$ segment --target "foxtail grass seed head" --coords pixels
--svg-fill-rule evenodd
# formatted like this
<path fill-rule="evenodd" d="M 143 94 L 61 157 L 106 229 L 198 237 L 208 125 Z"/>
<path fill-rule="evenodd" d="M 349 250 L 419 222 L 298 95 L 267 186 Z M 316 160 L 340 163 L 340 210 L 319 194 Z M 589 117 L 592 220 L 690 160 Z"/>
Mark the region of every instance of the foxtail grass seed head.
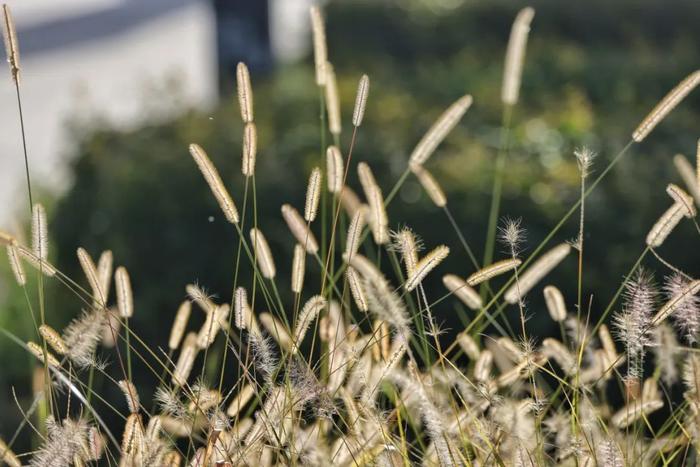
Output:
<path fill-rule="evenodd" d="M 243 137 L 242 160 L 242 172 L 244 176 L 249 177 L 254 175 L 256 161 L 257 145 L 257 131 L 255 123 L 250 122 L 245 124 Z"/>
<path fill-rule="evenodd" d="M 307 253 L 314 254 L 318 252 L 318 244 L 314 235 L 309 228 L 304 220 L 295 208 L 288 204 L 284 204 L 281 208 L 282 215 L 291 232 L 299 244 L 303 245 Z"/>
<path fill-rule="evenodd" d="M 520 252 L 520 246 L 525 241 L 526 231 L 521 225 L 523 221 L 519 218 L 503 217 L 498 228 L 498 232 L 497 239 L 507 248 L 510 255 L 514 258 L 518 256 Z"/>
<path fill-rule="evenodd" d="M 39 258 L 45 261 L 48 256 L 48 244 L 47 221 L 45 209 L 41 204 L 34 204 L 32 212 L 32 250 L 38 259 Z"/>
<path fill-rule="evenodd" d="M 7 245 L 6 246 L 11 244 L 16 243 L 17 240 L 10 234 L 6 232 L 0 230 L 0 244 L 5 245 Z"/>
<path fill-rule="evenodd" d="M 0 460 L 7 464 L 10 467 L 22 467 L 22 463 L 15 453 L 14 453 L 2 439 L 0 439 Z M 4 5 L 5 9 L 8 6 Z"/>
<path fill-rule="evenodd" d="M 254 228 L 250 230 L 250 237 L 260 271 L 263 277 L 267 279 L 273 279 L 276 274 L 276 269 L 272 254 L 266 239 L 259 229 Z"/>
<path fill-rule="evenodd" d="M 464 280 L 453 274 L 449 274 L 444 276 L 443 277 L 443 283 L 447 289 L 457 297 L 461 301 L 472 310 L 478 310 L 484 305 L 478 292 L 468 285 Z"/>
<path fill-rule="evenodd" d="M 354 268 L 349 266 L 346 270 L 346 277 L 350 288 L 351 294 L 356 305 L 359 310 L 364 312 L 368 311 L 368 306 L 367 302 L 361 281 L 357 272 Z"/>
<path fill-rule="evenodd" d="M 465 333 L 461 333 L 456 337 L 457 342 L 460 347 L 471 360 L 476 361 L 479 357 L 481 352 L 476 342 L 472 337 Z"/>
<path fill-rule="evenodd" d="M 294 343 L 294 352 L 298 352 L 298 347 L 303 340 L 312 321 L 317 317 L 320 312 L 326 305 L 326 300 L 322 297 L 317 295 L 308 300 L 300 312 L 296 322 L 293 341 Z"/>
<path fill-rule="evenodd" d="M 126 318 L 132 318 L 134 310 L 133 303 L 133 296 L 130 278 L 126 268 L 119 266 L 115 272 L 115 281 L 117 300 L 117 306 L 121 317 Z"/>
<path fill-rule="evenodd" d="M 91 288 L 93 299 L 99 307 L 104 307 L 106 300 L 97 270 L 92 258 L 86 250 L 82 248 L 77 248 L 77 254 L 78 260 Z"/>
<path fill-rule="evenodd" d="M 693 280 L 681 287 L 677 287 L 674 294 L 659 310 L 652 321 L 652 325 L 658 325 L 671 315 L 678 311 L 682 311 L 687 312 L 686 305 L 691 305 L 695 302 L 695 306 L 691 313 L 695 316 L 697 313 L 697 300 L 696 296 L 700 290 L 700 280 Z"/>
<path fill-rule="evenodd" d="M 237 329 L 247 329 L 251 332 L 258 332 L 258 327 L 251 308 L 249 304 L 246 289 L 242 287 L 238 287 L 234 294 L 234 323 Z"/>
<path fill-rule="evenodd" d="M 328 146 L 326 153 L 326 163 L 327 183 L 328 191 L 332 193 L 340 193 L 343 188 L 344 168 L 342 155 L 337 146 Z"/>
<path fill-rule="evenodd" d="M 317 215 L 320 197 L 322 182 L 322 176 L 320 167 L 315 167 L 312 171 L 308 181 L 304 214 L 304 219 L 308 222 L 313 222 Z"/>
<path fill-rule="evenodd" d="M 58 355 L 65 355 L 68 351 L 67 347 L 63 339 L 57 331 L 51 327 L 45 324 L 41 324 L 39 328 L 39 332 L 44 339 Z"/>
<path fill-rule="evenodd" d="M 670 303 L 675 301 L 674 308 L 674 322 L 682 337 L 691 345 L 696 343 L 700 337 L 700 298 L 695 294 L 688 293 L 691 289 L 693 282 L 683 276 L 679 273 L 675 273 L 666 279 L 664 289 L 665 294 Z"/>
<path fill-rule="evenodd" d="M 16 248 L 20 256 L 36 269 L 41 271 L 45 276 L 52 277 L 58 272 L 51 264 L 44 260 L 40 260 L 31 250 L 21 245 L 17 244 Z"/>
<path fill-rule="evenodd" d="M 511 304 L 515 304 L 524 296 L 543 278 L 562 261 L 569 253 L 571 249 L 570 245 L 566 243 L 562 243 L 541 256 L 538 260 L 534 262 L 504 294 L 504 300 Z"/>
<path fill-rule="evenodd" d="M 695 216 L 697 212 L 694 203 L 693 198 L 687 193 L 675 184 L 669 184 L 666 189 L 667 193 L 676 203 L 681 205 L 684 209 L 684 217 L 691 218 Z"/>
<path fill-rule="evenodd" d="M 566 304 L 563 296 L 560 290 L 554 286 L 550 285 L 545 287 L 543 291 L 546 305 L 550 315 L 555 322 L 563 322 L 567 316 Z"/>
<path fill-rule="evenodd" d="M 590 173 L 591 168 L 596 155 L 592 150 L 585 146 L 575 150 L 574 154 L 576 158 L 578 167 L 582 178 L 586 178 Z"/>
<path fill-rule="evenodd" d="M 326 36 L 324 20 L 320 9 L 316 6 L 311 6 L 310 11 L 311 25 L 313 40 L 316 80 L 316 84 L 319 86 L 326 86 L 326 74 L 327 52 Z"/>
<path fill-rule="evenodd" d="M 292 339 L 284 324 L 270 313 L 263 312 L 259 314 L 259 318 L 260 322 L 265 329 L 277 342 L 281 347 L 287 350 L 291 349 Z"/>
<path fill-rule="evenodd" d="M 409 166 L 416 166 L 423 165 L 430 157 L 439 145 L 458 123 L 471 105 L 473 100 L 471 95 L 464 95 L 447 108 L 443 113 L 430 128 L 416 146 L 411 155 L 409 161 Z"/>
<path fill-rule="evenodd" d="M 353 126 L 357 127 L 361 126 L 365 111 L 369 91 L 370 83 L 369 77 L 365 74 L 361 78 L 359 82 L 356 97 L 352 120 Z"/>
<path fill-rule="evenodd" d="M 235 224 L 239 223 L 238 211 L 233 201 L 225 187 L 216 169 L 204 150 L 198 144 L 191 144 L 189 148 L 191 154 L 203 175 L 226 218 L 230 223 Z"/>
<path fill-rule="evenodd" d="M 122 380 L 118 382 L 118 384 L 120 389 L 124 395 L 128 407 L 131 414 L 135 414 L 139 412 L 140 408 L 140 400 L 136 388 L 132 382 L 127 380 Z"/>
<path fill-rule="evenodd" d="M 492 264 L 470 275 L 466 281 L 468 285 L 472 287 L 499 275 L 506 273 L 515 269 L 521 264 L 521 260 L 517 259 L 505 259 Z"/>
<path fill-rule="evenodd" d="M 656 399 L 657 400 L 641 401 L 636 401 L 624 407 L 614 414 L 611 419 L 612 425 L 619 429 L 624 429 L 644 416 L 647 416 L 657 410 L 661 409 L 664 404 L 662 400 Z"/>
<path fill-rule="evenodd" d="M 176 313 L 171 330 L 168 342 L 168 346 L 170 350 L 174 350 L 178 348 L 184 335 L 191 312 L 191 302 L 188 300 L 184 300 L 180 305 Z"/>
<path fill-rule="evenodd" d="M 646 244 L 651 247 L 656 248 L 660 247 L 673 230 L 683 218 L 687 210 L 684 206 L 678 203 L 675 203 L 667 209 L 652 227 L 646 238 Z"/>
<path fill-rule="evenodd" d="M 127 417 L 124 427 L 124 430 L 122 438 L 122 447 L 121 445 L 122 452 L 128 456 L 134 456 L 143 449 L 144 445 L 143 444 L 144 438 L 143 427 L 140 415 L 133 413 Z"/>
<path fill-rule="evenodd" d="M 634 131 L 632 135 L 633 140 L 638 143 L 642 142 L 657 125 L 700 83 L 700 70 L 696 70 L 683 80 L 666 95 L 652 110 L 644 119 Z"/>
<path fill-rule="evenodd" d="M 16 281 L 20 286 L 26 286 L 26 275 L 22 264 L 19 257 L 19 253 L 15 245 L 9 243 L 6 247 L 8 259 L 10 266 Z"/>
<path fill-rule="evenodd" d="M 489 350 L 482 350 L 479 356 L 476 361 L 474 368 L 474 377 L 477 381 L 482 382 L 488 382 L 491 378 L 491 373 L 493 361 L 493 353 Z"/>
<path fill-rule="evenodd" d="M 444 207 L 447 203 L 446 195 L 436 180 L 429 171 L 425 169 L 420 165 L 412 165 L 411 169 L 418 179 L 419 182 L 430 198 L 433 203 L 438 207 Z"/>
<path fill-rule="evenodd" d="M 44 351 L 42 347 L 34 342 L 29 341 L 26 344 L 31 353 L 40 361 L 44 364 Z M 56 368 L 60 367 L 60 363 L 57 358 L 48 351 L 46 353 L 46 361 L 48 365 Z"/>
<path fill-rule="evenodd" d="M 359 249 L 366 216 L 366 211 L 363 209 L 358 209 L 354 214 L 349 225 L 346 240 L 346 247 L 342 258 L 347 262 L 349 262 Z"/>
<path fill-rule="evenodd" d="M 535 13 L 534 9 L 529 6 L 520 10 L 512 26 L 510 37 L 505 58 L 503 82 L 502 86 L 501 97 L 504 104 L 509 105 L 513 105 L 517 103 L 521 84 L 522 72 L 523 68 L 528 37 L 530 29 L 530 25 Z"/>
<path fill-rule="evenodd" d="M 326 104 L 328 119 L 328 125 L 330 133 L 336 137 L 340 135 L 342 127 L 341 122 L 341 117 L 339 97 L 337 87 L 337 83 L 333 65 L 328 61 L 325 66 L 326 80 L 325 86 Z"/>
<path fill-rule="evenodd" d="M 384 204 L 384 201 L 381 189 L 377 183 L 369 166 L 365 162 L 360 162 L 357 169 L 360 181 L 364 192 L 369 204 L 369 210 L 368 221 L 375 243 L 380 244 L 384 244 L 389 241 L 388 220 Z"/>
<path fill-rule="evenodd" d="M 4 17 L 3 32 L 3 36 L 7 60 L 9 64 L 12 78 L 15 83 L 19 86 L 20 78 L 20 73 L 19 52 L 17 36 L 12 15 L 9 7 L 7 4 L 3 4 L 3 13 Z"/>
<path fill-rule="evenodd" d="M 208 348 L 214 341 L 222 325 L 227 325 L 230 308 L 228 304 L 223 304 L 217 306 L 213 312 L 208 312 L 205 321 L 200 329 L 197 338 L 197 345 L 202 349 Z"/>
<path fill-rule="evenodd" d="M 408 292 L 414 290 L 431 271 L 436 267 L 448 256 L 450 251 L 448 247 L 443 245 L 437 247 L 418 261 L 413 272 L 408 278 L 405 284 L 405 288 Z"/>
<path fill-rule="evenodd" d="M 404 264 L 407 277 L 412 275 L 415 272 L 418 261 L 418 252 L 421 245 L 413 231 L 409 227 L 405 227 L 393 234 L 393 242 L 392 247 L 400 253 Z"/>
<path fill-rule="evenodd" d="M 236 395 L 232 400 L 226 412 L 228 416 L 233 418 L 237 416 L 241 411 L 244 406 L 252 399 L 256 392 L 255 387 L 249 384 L 246 384 L 240 389 Z"/>
<path fill-rule="evenodd" d="M 306 254 L 302 245 L 296 244 L 294 249 L 293 258 L 292 271 L 291 290 L 295 293 L 302 293 L 305 274 L 305 268 Z"/>
<path fill-rule="evenodd" d="M 700 203 L 700 185 L 698 182 L 698 178 L 695 170 L 687 159 L 682 154 L 678 154 L 673 157 L 673 162 L 686 187 L 695 200 L 695 203 Z"/>
<path fill-rule="evenodd" d="M 172 376 L 172 381 L 175 386 L 181 386 L 185 385 L 193 367 L 193 365 L 199 349 L 197 345 L 197 334 L 193 332 L 189 332 L 185 338 Z"/>
<path fill-rule="evenodd" d="M 340 199 L 341 205 L 346 212 L 349 217 L 352 217 L 364 204 L 360 200 L 357 194 L 349 186 L 345 185 L 340 189 Z"/>
<path fill-rule="evenodd" d="M 252 123 L 254 119 L 253 104 L 253 95 L 249 71 L 247 67 L 243 62 L 239 62 L 236 69 L 237 87 L 238 97 L 241 114 L 242 119 L 244 123 Z"/>
<path fill-rule="evenodd" d="M 105 301 L 108 299 L 113 270 L 113 254 L 111 250 L 107 250 L 102 252 L 98 260 L 97 267 L 97 275 L 102 293 Z"/>

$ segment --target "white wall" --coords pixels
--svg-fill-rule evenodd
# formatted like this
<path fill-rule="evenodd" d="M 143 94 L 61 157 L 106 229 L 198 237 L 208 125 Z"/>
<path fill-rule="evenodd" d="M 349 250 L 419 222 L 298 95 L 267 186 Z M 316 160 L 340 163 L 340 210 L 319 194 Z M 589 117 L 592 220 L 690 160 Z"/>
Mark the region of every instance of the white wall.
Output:
<path fill-rule="evenodd" d="M 120 33 L 85 41 L 66 48 L 59 48 L 22 54 L 22 29 L 37 27 L 45 22 L 121 5 L 120 0 L 18 0 L 10 3 L 18 30 L 22 73 L 21 87 L 32 177 L 35 185 L 41 184 L 57 191 L 66 185 L 66 157 L 73 145 L 65 123 L 72 120 L 87 122 L 100 118 L 120 127 L 134 126 L 145 120 L 166 116 L 188 106 L 207 107 L 216 101 L 216 65 L 213 18 L 208 2 L 193 2 Z M 14 86 L 5 63 L 0 66 L 0 196 L 0 225 L 8 226 L 17 213 L 25 215 L 27 208 L 24 168 Z M 181 92 L 177 95 L 162 93 L 156 101 L 145 98 L 173 78 L 179 79 Z"/>

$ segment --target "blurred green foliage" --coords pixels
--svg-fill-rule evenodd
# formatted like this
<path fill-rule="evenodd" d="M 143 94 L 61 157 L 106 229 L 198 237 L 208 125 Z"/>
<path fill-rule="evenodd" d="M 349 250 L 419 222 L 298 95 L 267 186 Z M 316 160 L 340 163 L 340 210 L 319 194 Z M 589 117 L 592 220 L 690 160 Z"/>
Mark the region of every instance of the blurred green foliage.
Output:
<path fill-rule="evenodd" d="M 80 144 L 72 160 L 73 183 L 57 202 L 51 216 L 52 257 L 61 270 L 84 283 L 74 252 L 83 245 L 95 258 L 107 247 L 114 252 L 115 264 L 129 268 L 137 302 L 133 325 L 152 349 L 165 345 L 170 322 L 189 282 L 198 282 L 222 300 L 230 300 L 238 235 L 226 222 L 186 149 L 191 141 L 202 145 L 216 164 L 241 209 L 245 187 L 240 168 L 242 126 L 235 96 L 223 96 L 221 105 L 209 112 L 189 112 L 170 121 L 123 132 L 98 125 L 80 129 Z M 696 1 L 594 1 L 572 3 L 552 0 L 531 2 L 536 11 L 529 42 L 520 101 L 514 115 L 501 213 L 522 219 L 528 233 L 525 255 L 534 248 L 576 200 L 580 192 L 573 149 L 586 144 L 599 153 L 592 170 L 595 177 L 630 139 L 631 131 L 660 98 L 700 63 L 700 4 Z M 344 121 L 343 153 L 347 153 L 351 113 L 357 81 L 363 72 L 372 78 L 366 118 L 358 134 L 353 161 L 368 160 L 386 194 L 405 169 L 411 149 L 444 108 L 465 92 L 474 95 L 474 105 L 427 165 L 447 191 L 450 206 L 467 240 L 481 259 L 501 120 L 500 90 L 503 58 L 511 23 L 520 5 L 513 2 L 410 1 L 398 2 L 332 2 L 327 9 L 329 54 L 339 78 Z M 584 297 L 593 296 L 591 310 L 598 314 L 643 248 L 646 232 L 670 201 L 663 188 L 670 182 L 680 183 L 670 158 L 678 152 L 694 156 L 700 120 L 700 93 L 693 94 L 641 145 L 636 145 L 587 201 Z M 272 76 L 253 76 L 259 144 L 256 184 L 258 221 L 275 254 L 283 297 L 287 297 L 293 242 L 278 210 L 285 201 L 301 208 L 308 174 L 313 165 L 325 166 L 319 139 L 318 94 L 310 62 L 278 69 Z M 444 294 L 440 278 L 445 271 L 467 276 L 473 269 L 442 212 L 433 207 L 414 179 L 410 177 L 389 209 L 391 228 L 409 224 L 423 239 L 427 249 L 444 242 L 452 247 L 452 255 L 429 280 L 428 297 L 435 300 Z M 694 277 L 700 274 L 696 232 L 687 221 L 668 240 L 659 253 Z M 82 304 L 65 289 L 52 282 L 48 300 L 48 321 L 58 329 L 79 312 Z M 7 292 L 1 325 L 28 337 L 29 324 L 19 329 L 10 321 L 27 312 L 24 298 Z M 564 291 L 572 312 L 576 286 L 574 260 L 560 267 L 549 280 Z M 529 296 L 529 312 L 540 336 L 551 327 L 538 292 Z M 450 299 L 434 312 L 452 330 L 461 326 Z M 23 367 L 1 372 L 2 384 L 26 387 Z M 575 237 L 578 219 L 571 219 L 556 237 L 557 242 Z M 7 340 L 0 340 L 0 352 L 21 355 Z M 317 268 L 310 266 L 307 284 L 318 283 Z M 243 267 L 239 281 L 248 287 L 251 278 Z M 657 280 L 669 271 L 656 262 Z M 355 170 L 351 170 L 350 184 L 357 187 Z"/>

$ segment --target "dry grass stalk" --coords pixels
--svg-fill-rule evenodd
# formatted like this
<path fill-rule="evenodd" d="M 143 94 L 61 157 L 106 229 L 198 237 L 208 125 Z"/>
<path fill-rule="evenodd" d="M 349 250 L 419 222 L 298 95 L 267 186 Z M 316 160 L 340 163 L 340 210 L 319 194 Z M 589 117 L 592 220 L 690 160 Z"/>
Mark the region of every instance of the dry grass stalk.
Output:
<path fill-rule="evenodd" d="M 189 148 L 191 154 L 203 175 L 219 205 L 224 213 L 226 218 L 231 223 L 236 225 L 239 221 L 238 212 L 234 203 L 223 183 L 218 172 L 204 150 L 198 144 L 191 144 Z"/>
<path fill-rule="evenodd" d="M 509 303 L 514 304 L 529 292 L 532 288 L 564 259 L 569 253 L 571 249 L 570 245 L 566 243 L 562 243 L 544 254 L 528 268 L 510 288 L 504 293 L 504 300 Z"/>
<path fill-rule="evenodd" d="M 361 77 L 358 86 L 353 114 L 352 122 L 355 127 L 360 127 L 364 117 L 370 84 L 369 78 L 366 74 Z"/>
<path fill-rule="evenodd" d="M 252 123 L 254 119 L 253 106 L 253 95 L 249 71 L 247 67 L 243 62 L 238 62 L 236 71 L 237 85 L 237 90 L 241 116 L 244 123 Z"/>
<path fill-rule="evenodd" d="M 700 82 L 700 70 L 696 70 L 683 80 L 666 95 L 652 110 L 642 121 L 634 131 L 632 135 L 633 140 L 638 143 L 642 142 L 655 127 L 699 84 Z"/>
<path fill-rule="evenodd" d="M 499 275 L 510 271 L 516 268 L 521 264 L 521 260 L 517 259 L 505 259 L 492 264 L 470 275 L 466 280 L 467 284 L 472 287 Z"/>
<path fill-rule="evenodd" d="M 191 303 L 189 300 L 185 300 L 179 306 L 172 326 L 168 342 L 168 346 L 171 351 L 173 351 L 178 348 L 186 330 L 187 325 L 191 312 Z"/>
<path fill-rule="evenodd" d="M 308 254 L 314 254 L 318 252 L 318 244 L 315 237 L 297 210 L 289 204 L 284 204 L 281 208 L 282 215 L 291 232 L 299 244 L 303 245 Z"/>
<path fill-rule="evenodd" d="M 256 161 L 257 147 L 257 131 L 255 123 L 251 122 L 245 125 L 243 134 L 242 163 L 242 172 L 244 176 L 249 177 L 254 175 Z"/>
<path fill-rule="evenodd" d="M 326 80 L 325 86 L 326 98 L 326 104 L 328 119 L 328 125 L 330 133 L 335 136 L 339 136 L 342 131 L 340 105 L 336 77 L 333 66 L 330 62 L 327 62 L 325 66 Z"/>
<path fill-rule="evenodd" d="M 322 181 L 321 169 L 319 167 L 315 167 L 312 171 L 308 180 L 304 214 L 304 219 L 309 223 L 314 221 L 317 215 L 318 211 Z"/>
<path fill-rule="evenodd" d="M 133 296 L 130 277 L 125 267 L 121 266 L 115 270 L 115 287 L 117 299 L 117 305 L 119 313 L 122 318 L 132 318 L 134 311 Z"/>
<path fill-rule="evenodd" d="M 505 58 L 503 82 L 502 86 L 501 97 L 504 104 L 508 105 L 512 105 L 516 104 L 518 100 L 527 43 L 531 22 L 535 14 L 534 9 L 529 6 L 520 10 L 512 26 L 510 37 Z"/>
<path fill-rule="evenodd" d="M 447 108 L 443 113 L 430 128 L 416 146 L 411 155 L 409 161 L 409 166 L 416 166 L 423 165 L 434 152 L 438 146 L 461 119 L 464 114 L 469 108 L 473 101 L 472 96 L 466 95 L 460 98 Z"/>
<path fill-rule="evenodd" d="M 482 300 L 478 292 L 471 287 L 463 280 L 457 276 L 452 274 L 443 276 L 443 283 L 447 289 L 451 292 L 461 301 L 470 308 L 474 310 L 480 309 L 483 305 Z"/>
<path fill-rule="evenodd" d="M 259 229 L 254 228 L 250 230 L 250 238 L 255 254 L 257 262 L 263 277 L 267 279 L 273 279 L 276 274 L 276 269 L 273 257 L 268 243 L 265 237 Z"/>
<path fill-rule="evenodd" d="M 19 52 L 17 36 L 12 15 L 9 7 L 7 4 L 3 4 L 3 16 L 4 14 L 3 35 L 5 49 L 13 81 L 19 86 L 20 81 L 20 75 Z"/>

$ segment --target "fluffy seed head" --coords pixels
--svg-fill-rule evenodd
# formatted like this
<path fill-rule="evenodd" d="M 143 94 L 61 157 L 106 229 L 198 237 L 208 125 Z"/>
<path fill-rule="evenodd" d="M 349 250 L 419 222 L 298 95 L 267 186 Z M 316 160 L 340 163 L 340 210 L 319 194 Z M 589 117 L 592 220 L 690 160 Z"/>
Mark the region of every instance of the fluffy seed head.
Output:
<path fill-rule="evenodd" d="M 405 288 L 407 291 L 411 291 L 417 287 L 427 275 L 431 271 L 441 263 L 449 254 L 449 247 L 442 245 L 437 247 L 418 261 L 412 274 L 408 278 L 405 284 Z"/>
<path fill-rule="evenodd" d="M 49 277 L 53 277 L 57 272 L 57 271 L 51 264 L 44 260 L 39 259 L 31 250 L 21 245 L 16 244 L 16 249 L 20 256 L 32 265 L 36 269 L 41 271 L 41 273 Z"/>
<path fill-rule="evenodd" d="M 12 78 L 18 86 L 21 78 L 20 77 L 19 50 L 15 27 L 10 9 L 8 5 L 4 3 L 3 8 L 4 19 L 3 24 L 3 34 L 5 49 L 7 56 L 7 60 L 9 64 Z"/>
<path fill-rule="evenodd" d="M 106 250 L 101 254 L 97 264 L 97 275 L 105 303 L 109 297 L 110 285 L 112 279 L 113 265 L 113 256 L 112 251 Z"/>
<path fill-rule="evenodd" d="M 12 271 L 16 281 L 20 286 L 24 286 L 26 283 L 26 275 L 22 264 L 19 257 L 19 252 L 14 244 L 8 244 L 6 248 L 8 259 Z"/>
<path fill-rule="evenodd" d="M 40 361 L 43 363 L 44 361 L 44 353 L 43 348 L 39 345 L 30 341 L 26 343 L 26 344 L 31 353 Z M 56 368 L 60 367 L 60 362 L 51 353 L 47 351 L 46 354 L 47 359 L 46 360 L 49 366 L 56 367 Z"/>
<path fill-rule="evenodd" d="M 366 312 L 368 309 L 367 300 L 358 274 L 356 270 L 349 266 L 346 270 L 346 277 L 350 288 L 351 294 L 354 300 L 357 307 L 360 311 Z"/>
<path fill-rule="evenodd" d="M 676 203 L 681 205 L 684 209 L 684 216 L 688 218 L 693 218 L 696 214 L 696 210 L 694 204 L 693 198 L 689 195 L 683 190 L 675 184 L 669 184 L 666 189 L 667 193 Z"/>
<path fill-rule="evenodd" d="M 254 175 L 257 149 L 257 131 L 255 123 L 251 122 L 245 124 L 243 136 L 242 161 L 242 172 L 244 176 L 249 177 Z"/>
<path fill-rule="evenodd" d="M 68 350 L 66 345 L 59 333 L 54 329 L 46 324 L 42 324 L 39 328 L 39 332 L 46 342 L 52 347 L 54 351 L 60 355 L 65 355 Z"/>
<path fill-rule="evenodd" d="M 350 261 L 357 252 L 359 248 L 366 216 L 367 212 L 366 209 L 358 209 L 354 214 L 349 225 L 348 232 L 346 239 L 346 248 L 343 257 L 345 261 Z"/>
<path fill-rule="evenodd" d="M 140 406 L 140 400 L 136 388 L 132 382 L 127 380 L 120 380 L 118 384 L 126 399 L 127 405 L 129 409 L 130 413 L 135 414 L 139 412 Z"/>
<path fill-rule="evenodd" d="M 297 353 L 299 344 L 302 342 L 311 323 L 318 315 L 322 309 L 326 306 L 326 300 L 322 297 L 317 295 L 308 300 L 300 312 L 296 322 L 293 341 L 294 343 L 293 351 Z"/>
<path fill-rule="evenodd" d="M 32 211 L 32 250 L 37 257 L 45 261 L 48 256 L 48 245 L 47 222 L 45 208 L 40 204 L 35 204 Z"/>
<path fill-rule="evenodd" d="M 384 201 L 381 189 L 377 183 L 369 166 L 365 162 L 360 162 L 357 169 L 360 181 L 364 192 L 369 204 L 369 209 L 368 222 L 374 238 L 376 244 L 384 244 L 389 241 L 388 220 L 384 204 Z"/>
<path fill-rule="evenodd" d="M 320 9 L 316 6 L 312 6 L 310 9 L 310 13 L 313 41 L 316 76 L 316 84 L 320 86 L 326 85 L 326 76 L 327 50 L 325 27 L 324 21 Z"/>
<path fill-rule="evenodd" d="M 289 204 L 284 204 L 281 208 L 282 215 L 291 232 L 299 244 L 303 245 L 309 254 L 315 254 L 318 250 L 318 245 L 315 237 L 297 210 Z"/>
<path fill-rule="evenodd" d="M 672 292 L 669 299 L 659 310 L 652 321 L 652 325 L 657 325 L 664 321 L 668 316 L 674 314 L 674 317 L 682 321 L 692 322 L 698 319 L 700 301 L 696 295 L 700 290 L 700 280 L 688 281 L 684 280 L 680 275 L 676 274 L 667 283 L 666 290 Z"/>
<path fill-rule="evenodd" d="M 584 146 L 575 150 L 574 152 L 581 175 L 584 178 L 588 176 L 596 154 L 591 150 L 587 147 Z"/>
<path fill-rule="evenodd" d="M 675 203 L 670 207 L 668 208 L 651 228 L 646 237 L 646 243 L 649 247 L 657 248 L 661 246 L 669 235 L 682 219 L 686 211 L 686 209 L 680 203 Z"/>
<path fill-rule="evenodd" d="M 253 122 L 254 113 L 253 112 L 253 95 L 249 71 L 247 67 L 243 62 L 239 62 L 236 69 L 237 87 L 238 97 L 242 120 L 246 123 L 250 123 Z"/>
<path fill-rule="evenodd" d="M 364 116 L 368 95 L 370 83 L 369 77 L 366 74 L 361 77 L 358 86 L 353 114 L 352 122 L 355 127 L 359 127 L 361 124 Z"/>
<path fill-rule="evenodd" d="M 438 207 L 444 207 L 447 203 L 446 195 L 436 180 L 429 171 L 425 169 L 420 165 L 411 165 L 411 170 L 416 176 L 419 182 L 430 198 L 433 203 Z"/>
<path fill-rule="evenodd" d="M 273 279 L 276 274 L 276 270 L 272 254 L 267 241 L 262 233 L 259 229 L 254 228 L 250 230 L 250 238 L 262 276 L 268 279 Z"/>
<path fill-rule="evenodd" d="M 700 70 L 696 70 L 683 80 L 666 95 L 652 110 L 642 121 L 635 130 L 632 135 L 633 140 L 638 143 L 643 141 L 654 128 L 700 83 Z"/>
<path fill-rule="evenodd" d="M 567 315 L 565 300 L 560 290 L 556 286 L 549 285 L 544 288 L 543 292 L 547 308 L 552 319 L 557 322 L 561 322 L 565 320 Z"/>
<path fill-rule="evenodd" d="M 340 135 L 342 126 L 341 125 L 341 116 L 339 99 L 335 72 L 331 63 L 327 62 L 325 66 L 326 80 L 325 86 L 326 96 L 326 105 L 328 117 L 328 124 L 330 133 L 336 136 Z"/>
<path fill-rule="evenodd" d="M 430 157 L 438 146 L 445 138 L 461 119 L 464 114 L 472 104 L 473 100 L 470 95 L 465 95 L 460 98 L 449 107 L 443 113 L 425 134 L 413 151 L 409 160 L 409 165 L 414 166 L 423 165 Z"/>
<path fill-rule="evenodd" d="M 321 170 L 319 167 L 315 167 L 311 172 L 307 186 L 306 198 L 304 215 L 304 219 L 308 222 L 313 222 L 317 216 L 322 180 Z"/>
<path fill-rule="evenodd" d="M 328 146 L 326 154 L 326 167 L 328 191 L 332 193 L 338 193 L 342 190 L 343 186 L 344 170 L 342 154 L 341 153 L 337 146 Z"/>
<path fill-rule="evenodd" d="M 117 298 L 117 304 L 120 316 L 124 318 L 131 318 L 134 312 L 133 305 L 133 296 L 130 278 L 126 268 L 119 266 L 115 272 L 115 282 Z"/>
<path fill-rule="evenodd" d="M 77 255 L 80 264 L 91 288 L 93 300 L 97 305 L 99 307 L 104 307 L 106 299 L 102 287 L 97 271 L 97 269 L 89 253 L 84 248 L 77 248 Z"/>
<path fill-rule="evenodd" d="M 480 309 L 483 305 L 482 299 L 476 290 L 471 287 L 463 280 L 457 276 L 452 274 L 443 276 L 443 283 L 447 289 L 451 292 L 461 301 L 470 308 L 474 310 Z"/>
<path fill-rule="evenodd" d="M 291 290 L 295 293 L 301 293 L 303 287 L 305 272 L 305 264 L 306 256 L 304 248 L 300 244 L 296 244 L 294 249 L 292 271 Z"/>
<path fill-rule="evenodd" d="M 190 374 L 199 349 L 197 345 L 197 334 L 191 331 L 184 339 L 172 378 L 172 381 L 175 386 L 184 386 Z"/>
<path fill-rule="evenodd" d="M 191 311 L 191 302 L 188 300 L 184 300 L 180 305 L 177 311 L 171 330 L 168 343 L 169 350 L 174 350 L 178 348 L 184 335 Z"/>
<path fill-rule="evenodd" d="M 510 37 L 505 59 L 503 83 L 502 86 L 501 97 L 504 104 L 511 105 L 516 104 L 518 100 L 526 47 L 531 22 L 534 16 L 534 9 L 530 7 L 526 7 L 519 12 L 512 26 Z"/>
<path fill-rule="evenodd" d="M 501 274 L 508 272 L 516 268 L 521 264 L 521 260 L 517 259 L 505 259 L 492 264 L 470 275 L 466 281 L 468 285 L 472 287 Z"/>
<path fill-rule="evenodd" d="M 198 144 L 190 144 L 189 151 L 203 175 L 226 218 L 231 224 L 237 224 L 239 220 L 237 209 L 230 195 L 226 189 L 222 181 L 218 172 L 204 150 Z"/>
<path fill-rule="evenodd" d="M 511 304 L 515 304 L 526 294 L 543 278 L 563 260 L 569 253 L 571 249 L 570 245 L 566 243 L 562 243 L 544 254 L 536 261 L 520 276 L 518 281 L 507 290 L 504 295 L 504 300 Z"/>

